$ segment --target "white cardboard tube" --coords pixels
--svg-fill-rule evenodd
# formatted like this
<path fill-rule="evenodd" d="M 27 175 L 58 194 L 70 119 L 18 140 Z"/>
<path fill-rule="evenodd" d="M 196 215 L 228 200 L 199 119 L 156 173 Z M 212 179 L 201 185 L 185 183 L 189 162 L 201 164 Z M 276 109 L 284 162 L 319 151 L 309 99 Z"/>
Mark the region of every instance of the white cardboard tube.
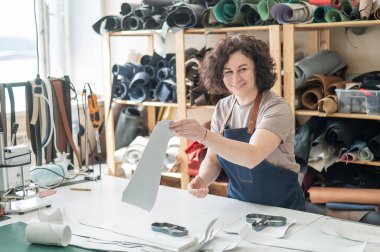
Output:
<path fill-rule="evenodd" d="M 31 243 L 47 245 L 61 246 L 64 247 L 68 245 L 71 239 L 71 230 L 70 226 L 61 224 L 54 224 L 43 222 L 32 223 L 28 224 L 25 231 L 26 239 Z"/>

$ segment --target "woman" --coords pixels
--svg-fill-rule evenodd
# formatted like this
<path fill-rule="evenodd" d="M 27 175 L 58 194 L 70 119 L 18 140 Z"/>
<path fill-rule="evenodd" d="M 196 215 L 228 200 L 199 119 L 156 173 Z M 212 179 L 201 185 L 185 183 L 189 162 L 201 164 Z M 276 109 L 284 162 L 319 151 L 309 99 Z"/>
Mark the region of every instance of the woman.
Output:
<path fill-rule="evenodd" d="M 197 197 L 205 197 L 209 191 L 208 186 L 216 179 L 222 168 L 229 178 L 228 189 L 228 197 L 250 202 L 293 209 L 304 210 L 304 200 L 303 193 L 298 181 L 299 165 L 295 162 L 294 151 L 294 123 L 291 109 L 284 99 L 270 90 L 277 78 L 274 71 L 275 65 L 269 53 L 269 49 L 265 43 L 250 36 L 241 35 L 227 38 L 220 41 L 216 47 L 207 55 L 200 72 L 204 84 L 208 91 L 213 94 L 230 93 L 231 95 L 219 101 L 212 118 L 211 131 L 204 128 L 196 120 L 190 119 L 179 120 L 171 123 L 170 128 L 177 135 L 201 142 L 208 147 L 207 155 L 202 163 L 198 174 L 188 185 L 189 192 Z"/>

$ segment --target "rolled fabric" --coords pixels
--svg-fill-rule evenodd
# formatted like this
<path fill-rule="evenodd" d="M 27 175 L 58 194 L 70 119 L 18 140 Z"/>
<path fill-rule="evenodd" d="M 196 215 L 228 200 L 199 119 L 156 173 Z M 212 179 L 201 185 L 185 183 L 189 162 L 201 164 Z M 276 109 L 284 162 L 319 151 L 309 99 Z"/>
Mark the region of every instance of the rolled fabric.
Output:
<path fill-rule="evenodd" d="M 121 5 L 120 15 L 124 16 L 128 16 L 132 15 L 132 14 L 136 8 L 137 8 L 141 5 L 137 4 L 134 4 L 125 2 Z"/>
<path fill-rule="evenodd" d="M 223 26 L 223 24 L 217 20 L 211 7 L 209 7 L 202 12 L 201 19 L 200 21 L 202 26 L 205 28 L 219 28 Z"/>
<path fill-rule="evenodd" d="M 378 206 L 374 205 L 364 204 L 346 203 L 328 202 L 327 204 L 326 202 L 326 207 L 331 209 L 338 210 L 376 210 L 377 212 Z"/>
<path fill-rule="evenodd" d="M 325 14 L 325 18 L 326 22 L 342 22 L 347 21 L 349 20 L 347 16 L 345 15 L 340 11 L 333 8 L 330 8 Z"/>
<path fill-rule="evenodd" d="M 380 205 L 380 189 L 368 189 L 356 188 L 358 189 L 350 188 L 342 188 L 320 187 L 311 187 L 308 191 L 312 203 L 318 203 L 337 202 L 348 203 L 369 204 Z"/>
<path fill-rule="evenodd" d="M 123 19 L 123 23 L 122 24 L 123 30 L 141 30 L 143 26 L 143 22 L 142 19 L 136 16 L 128 16 Z"/>
<path fill-rule="evenodd" d="M 162 80 L 170 78 L 171 74 L 172 74 L 172 70 L 170 68 L 164 67 L 162 68 L 160 68 L 157 72 L 157 73 L 156 77 L 158 82 Z"/>
<path fill-rule="evenodd" d="M 318 100 L 318 111 L 326 113 L 324 114 L 326 115 L 331 114 L 337 112 L 338 110 L 338 105 L 337 96 L 335 95 L 329 95 L 320 100 Z"/>
<path fill-rule="evenodd" d="M 359 9 L 358 7 L 354 7 L 348 17 L 349 19 L 349 20 L 353 21 L 356 20 L 360 20 L 360 16 Z"/>
<path fill-rule="evenodd" d="M 154 12 L 153 6 L 144 5 L 139 7 L 134 10 L 134 14 L 135 16 L 143 19 L 151 16 L 155 13 Z"/>
<path fill-rule="evenodd" d="M 238 0 L 220 0 L 213 8 L 213 12 L 216 19 L 220 22 L 224 24 L 233 25 L 238 25 L 243 23 L 244 17 L 244 12 L 240 11 L 242 2 Z"/>
<path fill-rule="evenodd" d="M 106 16 L 97 21 L 93 26 L 92 26 L 95 32 L 101 35 L 112 31 L 119 31 L 122 29 L 121 20 L 119 16 L 115 16 L 109 15 L 111 16 Z"/>
<path fill-rule="evenodd" d="M 368 19 L 371 12 L 373 0 L 360 0 L 359 7 L 360 18 L 363 20 L 367 20 Z"/>
<path fill-rule="evenodd" d="M 148 99 L 149 97 L 149 87 L 145 86 L 142 86 L 136 85 L 128 89 L 128 96 L 131 101 L 138 102 L 142 102 Z"/>
<path fill-rule="evenodd" d="M 261 20 L 266 21 L 273 20 L 273 18 L 271 14 L 271 10 L 274 4 L 282 2 L 279 0 L 260 0 L 260 1 L 257 6 L 257 9 L 260 16 Z"/>
<path fill-rule="evenodd" d="M 367 143 L 369 149 L 376 157 L 380 157 L 380 134 L 377 135 L 369 140 Z"/>
<path fill-rule="evenodd" d="M 113 97 L 117 99 L 127 99 L 128 97 L 127 92 L 128 94 L 128 90 L 129 82 L 125 82 L 125 81 L 118 80 L 116 84 L 114 96 Z"/>
<path fill-rule="evenodd" d="M 244 3 L 241 5 L 241 9 L 240 11 L 245 13 L 243 24 L 245 26 L 264 25 L 265 22 L 262 20 L 257 10 L 257 4 L 255 3 Z"/>
<path fill-rule="evenodd" d="M 143 71 L 149 75 L 151 79 L 155 79 L 156 77 L 157 70 L 155 66 L 149 65 L 145 65 L 143 69 Z"/>
<path fill-rule="evenodd" d="M 365 147 L 359 151 L 358 155 L 358 159 L 364 161 L 372 161 L 374 160 L 374 156 L 372 152 L 370 151 L 368 147 Z"/>
<path fill-rule="evenodd" d="M 324 91 L 325 91 L 325 95 L 336 95 L 336 94 L 335 90 L 338 89 L 345 89 L 345 87 L 348 82 L 349 81 L 337 81 L 339 82 L 335 82 L 331 84 L 327 87 L 326 87 Z"/>
<path fill-rule="evenodd" d="M 173 80 L 169 79 L 165 79 L 167 80 L 163 80 L 157 84 L 154 94 L 155 99 L 159 100 L 163 102 L 168 102 L 170 101 L 175 102 L 176 100 L 176 87 L 175 89 L 176 84 Z"/>
<path fill-rule="evenodd" d="M 295 62 L 295 69 L 296 89 L 302 86 L 306 80 L 310 79 L 313 74 L 318 73 L 324 75 L 332 75 L 347 66 L 343 63 L 339 55 L 335 52 L 327 50 L 322 50 L 313 55 L 306 57 L 299 61 Z"/>
<path fill-rule="evenodd" d="M 341 162 L 346 162 L 344 163 L 352 162 L 358 159 L 359 157 L 359 151 L 366 147 L 366 143 L 363 141 L 355 141 L 341 157 L 339 160 Z"/>
<path fill-rule="evenodd" d="M 130 83 L 129 88 L 129 89 L 134 87 L 135 86 L 144 86 L 148 84 L 151 79 L 151 77 L 148 73 L 144 72 L 139 72 L 137 73 L 136 73 Z"/>
<path fill-rule="evenodd" d="M 359 134 L 358 130 L 357 130 L 360 126 L 360 122 L 357 120 L 352 120 L 348 121 L 344 119 L 336 119 L 338 118 L 330 119 L 325 132 L 325 141 L 335 149 L 348 148 L 357 138 Z"/>
<path fill-rule="evenodd" d="M 177 4 L 171 6 L 171 8 L 165 20 L 168 26 L 169 27 L 188 28 L 199 27 L 202 14 L 205 8 L 204 6 L 195 4 L 187 4 L 182 2 L 178 2 Z"/>
<path fill-rule="evenodd" d="M 161 29 L 163 24 L 163 20 L 162 15 L 154 15 L 149 17 L 148 17 L 144 20 L 143 25 L 143 29 Z"/>
<path fill-rule="evenodd" d="M 123 162 L 126 163 L 137 165 L 147 144 L 149 140 L 149 138 L 140 136 L 137 136 L 128 146 L 123 156 Z"/>
<path fill-rule="evenodd" d="M 319 87 L 312 87 L 314 88 L 306 89 L 301 95 L 301 102 L 304 107 L 308 109 L 313 110 L 317 109 L 318 105 L 318 101 L 322 99 L 323 97 L 323 93 L 321 88 Z"/>
<path fill-rule="evenodd" d="M 128 63 L 124 65 L 119 65 L 117 64 L 113 65 L 112 70 L 113 75 L 117 76 L 121 76 L 129 80 L 131 80 L 138 70 L 138 66 L 135 65 L 131 63 Z"/>
<path fill-rule="evenodd" d="M 133 107 L 128 107 L 124 109 L 123 109 L 121 113 L 120 114 L 119 119 L 116 126 L 115 135 L 115 148 L 116 150 L 122 147 L 128 146 L 134 139 L 136 137 L 138 128 L 139 125 L 141 120 L 141 116 L 142 116 L 140 111 Z"/>
<path fill-rule="evenodd" d="M 317 7 L 306 2 L 302 2 L 298 3 L 278 3 L 273 5 L 271 10 L 271 14 L 276 21 L 280 24 L 287 23 L 309 23 L 313 21 L 314 15 L 315 10 Z"/>
<path fill-rule="evenodd" d="M 159 0 L 161 1 L 153 0 L 142 0 L 142 4 L 152 6 L 156 8 L 164 7 L 172 5 L 173 0 Z"/>

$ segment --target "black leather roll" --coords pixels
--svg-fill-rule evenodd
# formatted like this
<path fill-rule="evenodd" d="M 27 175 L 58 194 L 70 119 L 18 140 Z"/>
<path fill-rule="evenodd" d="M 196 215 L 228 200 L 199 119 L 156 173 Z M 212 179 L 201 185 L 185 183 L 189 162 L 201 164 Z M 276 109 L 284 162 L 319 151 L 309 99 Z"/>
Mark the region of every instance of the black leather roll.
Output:
<path fill-rule="evenodd" d="M 132 88 L 128 90 L 129 101 L 130 100 L 136 102 L 142 102 L 148 99 L 149 93 L 149 87 L 145 86 L 133 86 Z"/>
<path fill-rule="evenodd" d="M 171 76 L 172 70 L 170 68 L 164 67 L 162 68 L 160 68 L 157 72 L 156 78 L 158 82 L 159 81 L 167 79 Z"/>
<path fill-rule="evenodd" d="M 144 66 L 148 65 L 150 61 L 152 56 L 150 55 L 143 55 L 140 60 L 140 64 L 143 66 Z"/>
<path fill-rule="evenodd" d="M 325 134 L 325 141 L 335 149 L 347 148 L 357 139 L 359 132 L 360 127 L 360 123 L 356 120 L 333 119 L 329 118 L 327 128 Z"/>
<path fill-rule="evenodd" d="M 150 75 L 148 73 L 144 72 L 139 72 L 135 74 L 135 75 L 131 81 L 129 87 L 129 89 L 131 89 L 135 86 L 144 86 L 148 84 L 151 79 Z"/>
<path fill-rule="evenodd" d="M 102 34 L 113 31 L 119 31 L 122 29 L 121 20 L 119 16 L 115 16 L 111 15 L 110 16 L 106 16 L 97 21 L 93 26 L 92 26 L 95 32 L 101 35 Z M 101 31 L 101 27 L 105 29 L 104 30 L 102 29 Z"/>
<path fill-rule="evenodd" d="M 141 30 L 143 26 L 143 22 L 141 18 L 134 16 L 129 16 L 123 19 L 123 25 L 122 23 L 123 30 Z"/>
<path fill-rule="evenodd" d="M 157 8 L 164 7 L 172 5 L 173 1 L 174 0 L 162 0 L 156 1 L 158 0 L 142 0 L 142 4 L 147 5 L 153 6 L 153 7 Z"/>
<path fill-rule="evenodd" d="M 162 68 L 167 67 L 167 62 L 166 58 L 164 59 L 162 59 L 158 61 L 156 65 L 158 69 Z"/>
<path fill-rule="evenodd" d="M 167 64 L 165 65 L 170 68 L 175 69 L 176 63 L 176 61 L 175 54 L 167 54 L 165 59 L 166 59 Z"/>
<path fill-rule="evenodd" d="M 139 7 L 134 10 L 134 15 L 140 18 L 144 18 L 143 19 L 151 16 L 155 13 L 154 12 L 153 6 L 144 5 Z"/>
<path fill-rule="evenodd" d="M 128 99 L 127 91 L 128 93 L 128 87 L 129 83 L 121 80 L 118 80 L 115 87 L 115 92 L 113 97 L 117 99 Z"/>
<path fill-rule="evenodd" d="M 135 108 L 131 107 L 130 107 L 123 109 L 121 113 L 120 112 L 119 120 L 118 120 L 115 132 L 115 148 L 116 150 L 122 147 L 128 146 L 133 140 L 137 135 L 138 128 L 141 120 L 141 112 Z"/>
<path fill-rule="evenodd" d="M 200 22 L 202 15 L 202 13 L 205 9 L 205 7 L 201 5 L 190 4 L 186 4 L 182 2 L 172 6 L 166 18 L 166 21 L 169 27 L 188 28 L 196 27 L 200 26 Z"/>
<path fill-rule="evenodd" d="M 138 8 L 141 5 L 137 4 L 133 4 L 125 2 L 123 3 L 122 3 L 121 7 L 120 14 L 124 16 L 129 16 L 133 14 L 134 10 Z"/>
<path fill-rule="evenodd" d="M 206 9 L 202 12 L 200 23 L 201 22 L 202 27 L 209 28 L 218 28 L 223 26 L 223 24 L 218 21 L 215 17 L 214 13 L 211 7 Z"/>
<path fill-rule="evenodd" d="M 147 73 L 147 75 L 148 73 L 151 79 L 152 79 L 156 78 L 157 68 L 154 66 L 150 65 L 146 65 L 145 64 L 144 69 L 143 71 Z"/>
<path fill-rule="evenodd" d="M 368 147 L 373 154 L 377 157 L 380 157 L 380 134 L 370 139 L 367 143 Z"/>
<path fill-rule="evenodd" d="M 257 11 L 258 10 L 254 8 L 254 4 L 243 4 L 241 8 L 241 11 L 245 13 L 245 16 L 243 20 L 243 25 L 246 26 L 263 25 L 264 23 L 263 19 L 262 21 L 259 14 Z"/>
<path fill-rule="evenodd" d="M 112 68 L 112 71 L 113 75 L 120 76 L 122 76 L 130 80 L 134 76 L 138 69 L 138 66 L 135 65 L 131 63 L 128 63 L 124 65 L 119 65 L 115 64 Z"/>
<path fill-rule="evenodd" d="M 159 100 L 162 102 L 175 102 L 176 100 L 176 87 L 175 89 L 176 84 L 173 80 L 169 79 L 165 80 L 163 80 L 157 84 L 154 95 L 155 99 Z"/>
<path fill-rule="evenodd" d="M 143 29 L 161 29 L 163 24 L 163 20 L 162 15 L 158 14 L 146 18 L 143 23 Z"/>

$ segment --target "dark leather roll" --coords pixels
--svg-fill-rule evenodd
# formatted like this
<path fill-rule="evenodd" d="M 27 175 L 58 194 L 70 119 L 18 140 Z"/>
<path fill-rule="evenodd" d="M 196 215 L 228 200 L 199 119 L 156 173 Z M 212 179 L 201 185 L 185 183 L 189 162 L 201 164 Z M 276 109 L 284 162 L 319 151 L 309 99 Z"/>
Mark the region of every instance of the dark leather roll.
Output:
<path fill-rule="evenodd" d="M 129 83 L 124 81 L 118 80 L 115 87 L 115 92 L 113 97 L 117 99 L 127 99 L 128 97 L 127 93 L 128 91 L 128 87 Z"/>
<path fill-rule="evenodd" d="M 257 11 L 257 4 L 253 4 L 245 3 L 247 4 L 242 4 L 241 9 L 241 11 L 245 13 L 245 16 L 243 20 L 243 25 L 246 26 L 263 25 L 264 23 L 263 19 L 262 21 L 259 14 Z"/>
<path fill-rule="evenodd" d="M 134 87 L 135 86 L 144 86 L 148 84 L 151 79 L 150 75 L 148 73 L 144 72 L 139 72 L 135 74 L 135 75 L 131 81 L 129 87 L 130 89 Z"/>
<path fill-rule="evenodd" d="M 123 109 L 121 113 L 120 112 L 119 120 L 118 120 L 115 132 L 115 148 L 116 150 L 122 147 L 128 146 L 133 140 L 137 135 L 138 128 L 141 120 L 141 112 L 135 108 L 131 107 L 130 107 Z"/>
<path fill-rule="evenodd" d="M 378 134 L 378 135 L 370 139 L 367 143 L 369 149 L 376 157 L 380 157 L 380 134 Z"/>
<path fill-rule="evenodd" d="M 165 60 L 166 58 L 167 63 L 167 67 L 174 69 L 175 69 L 176 63 L 176 59 L 175 54 L 167 54 Z"/>
<path fill-rule="evenodd" d="M 92 26 L 95 32 L 101 35 L 102 34 L 113 31 L 119 31 L 122 29 L 121 20 L 119 16 L 115 16 L 111 15 L 110 16 L 106 16 L 97 21 L 93 26 Z M 101 30 L 101 26 L 103 28 L 104 26 L 104 30 Z"/>
<path fill-rule="evenodd" d="M 136 102 L 142 102 L 148 99 L 149 93 L 149 87 L 145 86 L 141 86 L 137 85 L 138 86 L 134 86 L 130 89 L 128 91 L 129 100 Z"/>
<path fill-rule="evenodd" d="M 156 67 L 161 67 L 157 65 L 159 64 L 158 63 L 165 60 L 162 56 L 155 52 L 154 53 L 150 59 L 150 62 L 149 60 L 148 64 Z"/>
<path fill-rule="evenodd" d="M 150 55 L 143 55 L 140 60 L 140 64 L 143 66 L 144 66 L 148 65 L 150 61 L 152 56 Z"/>
<path fill-rule="evenodd" d="M 163 20 L 162 15 L 158 14 L 146 18 L 143 23 L 143 29 L 161 29 L 163 24 Z"/>
<path fill-rule="evenodd" d="M 353 6 L 351 13 L 350 13 L 348 18 L 353 21 L 354 20 L 360 20 L 360 14 L 358 6 L 354 7 Z"/>
<path fill-rule="evenodd" d="M 152 6 L 156 8 L 169 6 L 172 5 L 173 0 L 158 0 L 160 1 L 154 0 L 142 0 L 142 4 L 147 5 L 148 5 Z"/>
<path fill-rule="evenodd" d="M 191 4 L 187 4 L 180 2 L 182 3 L 176 3 L 178 4 L 172 6 L 166 18 L 167 25 L 170 27 L 187 28 L 197 27 L 200 26 L 200 22 L 202 13 L 205 8 L 205 7 L 201 5 Z"/>
<path fill-rule="evenodd" d="M 155 99 L 159 100 L 162 102 L 175 102 L 176 100 L 176 87 L 175 89 L 176 84 L 173 80 L 169 79 L 165 80 L 163 80 L 157 84 L 154 94 Z"/>
<path fill-rule="evenodd" d="M 359 134 L 358 129 L 360 129 L 360 124 L 357 120 L 339 119 L 333 119 L 329 118 L 327 128 L 325 134 L 325 141 L 335 149 L 347 148 L 357 139 Z"/>
<path fill-rule="evenodd" d="M 115 64 L 112 68 L 112 71 L 113 75 L 118 76 L 122 76 L 130 80 L 134 76 L 138 69 L 138 66 L 135 65 L 131 63 L 128 63 L 124 65 L 119 65 Z"/>
<path fill-rule="evenodd" d="M 134 10 L 134 15 L 140 18 L 144 18 L 142 19 L 149 17 L 153 15 L 154 11 L 153 6 L 144 5 L 139 7 Z"/>
<path fill-rule="evenodd" d="M 123 3 L 122 3 L 121 7 L 120 14 L 124 16 L 129 16 L 133 14 L 134 10 L 140 6 L 139 4 L 133 4 L 125 2 Z"/>
<path fill-rule="evenodd" d="M 244 18 L 245 14 L 244 13 L 240 11 L 242 2 L 238 0 L 222 0 L 217 3 L 213 9 L 213 10 L 215 17 L 219 22 L 230 25 L 238 25 L 243 23 Z"/>
<path fill-rule="evenodd" d="M 212 9 L 214 9 L 210 7 L 210 8 L 205 9 L 202 13 L 201 17 L 201 21 L 200 21 L 202 26 L 206 28 L 218 28 L 223 26 L 223 24 L 219 22 L 216 18 Z"/>
<path fill-rule="evenodd" d="M 156 77 L 158 81 L 165 80 L 163 79 L 167 79 L 171 76 L 172 70 L 170 68 L 164 67 L 162 68 L 160 68 L 157 72 L 157 73 Z"/>
<path fill-rule="evenodd" d="M 141 30 L 143 26 L 143 22 L 142 19 L 136 16 L 129 16 L 123 19 L 123 25 L 122 23 L 123 30 Z"/>
<path fill-rule="evenodd" d="M 146 72 L 148 75 L 149 73 L 150 78 L 152 79 L 156 78 L 157 68 L 155 66 L 149 65 L 145 65 L 143 71 Z"/>

